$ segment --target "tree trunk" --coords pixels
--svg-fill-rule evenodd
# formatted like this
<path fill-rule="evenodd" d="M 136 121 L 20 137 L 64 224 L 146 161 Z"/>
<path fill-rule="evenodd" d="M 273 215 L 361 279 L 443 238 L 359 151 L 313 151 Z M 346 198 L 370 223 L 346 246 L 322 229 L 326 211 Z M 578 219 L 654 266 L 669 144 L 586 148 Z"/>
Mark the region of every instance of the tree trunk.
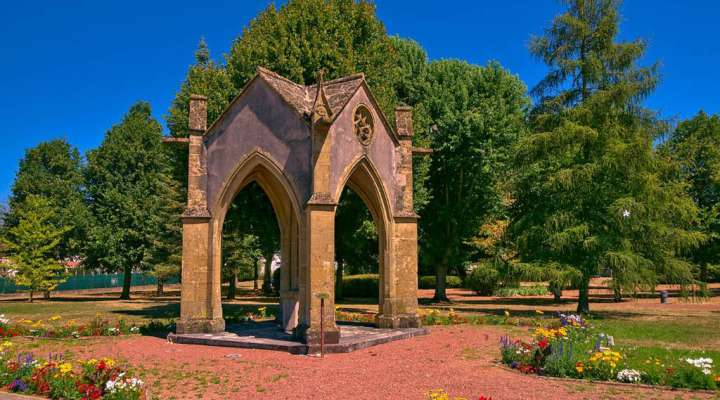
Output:
<path fill-rule="evenodd" d="M 235 299 L 236 297 L 237 272 L 233 272 L 230 277 L 229 282 L 227 297 L 227 299 Z"/>
<path fill-rule="evenodd" d="M 563 291 L 561 287 L 557 287 L 553 289 L 554 301 L 555 303 L 559 303 L 561 302 L 562 292 Z"/>
<path fill-rule="evenodd" d="M 32 303 L 34 299 L 33 298 L 34 291 L 31 289 L 29 292 L 29 302 Z"/>
<path fill-rule="evenodd" d="M 262 290 L 265 295 L 272 295 L 272 264 L 274 252 L 268 252 L 265 257 L 266 261 L 265 260 L 264 270 Z"/>
<path fill-rule="evenodd" d="M 128 266 L 124 267 L 124 272 L 123 285 L 122 290 L 120 298 L 122 300 L 130 300 L 130 293 L 132 274 L 132 268 Z"/>
<path fill-rule="evenodd" d="M 590 276 L 583 276 L 581 284 L 579 290 L 579 296 L 578 303 L 577 312 L 581 314 L 587 314 L 590 312 L 589 307 L 589 290 Z"/>
<path fill-rule="evenodd" d="M 335 299 L 339 299 L 343 297 L 343 270 L 344 264 L 342 260 L 337 260 L 337 266 L 335 284 Z"/>
<path fill-rule="evenodd" d="M 49 290 L 45 290 L 43 293 L 43 295 L 44 299 L 49 300 L 51 297 L 51 291 Z"/>
<path fill-rule="evenodd" d="M 446 294 L 446 279 L 448 267 L 447 263 L 444 259 L 441 263 L 436 266 L 436 285 L 435 294 L 433 300 L 436 301 L 449 301 Z"/>
<path fill-rule="evenodd" d="M 258 289 L 259 269 L 258 265 L 259 259 L 255 261 L 254 265 L 254 269 L 253 286 L 254 291 L 257 291 Z"/>
<path fill-rule="evenodd" d="M 623 298 L 621 289 L 616 287 L 614 288 L 613 289 L 613 301 L 616 302 L 621 302 Z"/>
<path fill-rule="evenodd" d="M 156 294 L 158 297 L 164 295 L 164 285 L 162 280 L 161 279 L 157 279 L 157 290 Z"/>

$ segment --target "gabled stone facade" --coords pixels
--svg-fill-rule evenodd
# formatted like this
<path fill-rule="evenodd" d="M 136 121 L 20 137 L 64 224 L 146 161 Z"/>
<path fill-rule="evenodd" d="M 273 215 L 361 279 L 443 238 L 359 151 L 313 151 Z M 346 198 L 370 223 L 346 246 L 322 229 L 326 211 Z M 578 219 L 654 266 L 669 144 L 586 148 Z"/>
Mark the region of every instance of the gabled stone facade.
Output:
<path fill-rule="evenodd" d="M 380 286 L 378 325 L 382 327 L 415 327 L 419 325 L 417 314 L 417 218 L 412 208 L 412 109 L 398 106 L 395 114 L 397 133 L 387 122 L 372 95 L 362 74 L 355 75 L 307 86 L 299 85 L 260 67 L 256 75 L 210 128 L 206 127 L 206 98 L 191 96 L 190 115 L 188 202 L 183 218 L 183 248 L 181 318 L 177 325 L 178 333 L 218 332 L 224 330 L 220 295 L 221 237 L 225 215 L 235 195 L 250 182 L 256 181 L 267 194 L 276 212 L 280 226 L 282 265 L 280 297 L 283 329 L 298 332 L 309 345 L 320 341 L 320 318 L 325 326 L 325 343 L 337 343 L 339 335 L 334 312 L 334 228 L 336 207 L 343 189 L 347 184 L 362 198 L 371 212 L 379 234 Z M 321 298 L 325 300 L 323 317 L 320 311 Z"/>

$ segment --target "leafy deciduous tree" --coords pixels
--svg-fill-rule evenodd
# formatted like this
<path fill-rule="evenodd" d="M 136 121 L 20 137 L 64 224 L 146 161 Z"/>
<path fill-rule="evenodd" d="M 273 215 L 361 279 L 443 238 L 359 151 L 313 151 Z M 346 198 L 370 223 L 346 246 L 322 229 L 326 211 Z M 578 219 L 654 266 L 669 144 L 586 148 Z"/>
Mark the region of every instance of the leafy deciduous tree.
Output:
<path fill-rule="evenodd" d="M 157 261 L 158 253 L 161 249 L 158 243 L 174 239 L 166 234 L 166 222 L 177 218 L 178 205 L 174 199 L 177 191 L 175 181 L 171 178 L 168 154 L 162 144 L 162 127 L 151 115 L 150 104 L 140 101 L 132 106 L 121 122 L 108 131 L 100 147 L 89 152 L 86 180 L 91 203 L 92 223 L 88 237 L 88 264 L 98 266 L 110 271 L 123 271 L 124 277 L 121 298 L 128 299 L 130 295 L 131 274 L 133 269 L 151 269 L 153 261 Z"/>
<path fill-rule="evenodd" d="M 57 257 L 56 249 L 60 244 L 70 227 L 60 228 L 55 226 L 56 217 L 55 213 L 56 207 L 52 205 L 48 199 L 30 193 L 15 210 L 16 223 L 8 228 L 2 240 L 6 252 L 10 257 L 16 273 L 14 278 L 17 284 L 28 288 L 29 294 L 29 301 L 32 302 L 34 292 L 41 291 L 48 292 L 56 287 L 65 280 L 64 268 L 61 262 Z"/>
<path fill-rule="evenodd" d="M 445 284 L 449 266 L 461 266 L 470 253 L 467 242 L 480 232 L 481 225 L 501 208 L 501 193 L 497 188 L 510 159 L 510 151 L 525 129 L 525 118 L 528 101 L 524 84 L 496 63 L 492 63 L 485 67 L 476 66 L 460 61 L 449 60 L 430 63 L 428 69 L 428 82 L 425 97 L 416 109 L 418 113 L 427 115 L 432 124 L 431 134 L 433 152 L 428 182 L 433 194 L 424 210 L 421 226 L 422 248 L 425 260 L 435 266 L 436 284 L 435 300 L 446 301 Z"/>
<path fill-rule="evenodd" d="M 48 200 L 50 206 L 54 208 L 50 222 L 57 228 L 65 232 L 58 245 L 54 250 L 57 259 L 79 255 L 82 251 L 81 242 L 85 235 L 86 222 L 88 214 L 83 191 L 83 182 L 82 161 L 79 151 L 62 138 L 41 143 L 26 151 L 25 155 L 19 165 L 19 169 L 14 182 L 9 203 L 10 207 L 7 219 L 8 225 L 12 226 L 18 223 L 20 210 L 26 207 L 24 203 L 28 196 L 33 195 L 41 196 Z"/>
<path fill-rule="evenodd" d="M 679 170 L 681 178 L 687 182 L 687 191 L 698 207 L 700 212 L 699 223 L 696 228 L 708 236 L 708 240 L 691 253 L 691 259 L 699 265 L 698 278 L 705 282 L 712 280 L 720 280 L 720 116 L 700 112 L 694 117 L 679 124 L 666 145 L 666 149 L 673 158 L 680 166 Z"/>

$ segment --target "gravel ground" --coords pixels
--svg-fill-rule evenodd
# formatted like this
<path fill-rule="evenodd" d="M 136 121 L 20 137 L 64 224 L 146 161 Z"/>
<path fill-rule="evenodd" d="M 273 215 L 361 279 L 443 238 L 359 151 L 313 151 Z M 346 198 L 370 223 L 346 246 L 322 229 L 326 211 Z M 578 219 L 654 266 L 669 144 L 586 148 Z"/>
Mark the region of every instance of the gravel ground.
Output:
<path fill-rule="evenodd" d="M 424 400 L 429 390 L 442 388 L 453 396 L 477 399 L 482 395 L 496 400 L 511 399 L 640 399 L 715 398 L 708 394 L 593 384 L 582 381 L 573 382 L 544 379 L 507 370 L 495 364 L 499 356 L 497 339 L 503 332 L 502 328 L 482 326 L 434 327 L 430 335 L 382 345 L 347 354 L 327 355 L 325 359 L 268 351 L 170 344 L 163 339 L 151 337 L 115 338 L 104 339 L 73 349 L 79 357 L 113 356 L 145 369 L 152 398 L 167 399 L 411 399 Z"/>

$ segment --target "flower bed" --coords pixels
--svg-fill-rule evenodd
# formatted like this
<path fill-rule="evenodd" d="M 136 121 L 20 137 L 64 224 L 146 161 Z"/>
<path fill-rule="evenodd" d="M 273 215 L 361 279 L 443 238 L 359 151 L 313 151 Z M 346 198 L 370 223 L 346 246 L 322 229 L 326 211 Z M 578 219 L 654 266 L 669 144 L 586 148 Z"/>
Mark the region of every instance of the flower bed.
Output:
<path fill-rule="evenodd" d="M 141 327 L 134 324 L 130 324 L 122 319 L 114 323 L 107 320 L 102 319 L 98 316 L 88 323 L 80 323 L 74 320 L 64 320 L 61 316 L 57 315 L 51 317 L 46 320 L 39 320 L 35 321 L 27 319 L 17 320 L 13 321 L 0 314 L 0 337 L 30 336 L 32 337 L 55 338 L 76 338 L 94 336 L 115 336 L 123 334 L 131 334 L 140 333 Z"/>
<path fill-rule="evenodd" d="M 14 354 L 11 342 L 5 341 L 0 346 L 0 386 L 12 392 L 37 395 L 55 399 L 74 399 L 91 400 L 100 399 L 123 400 L 138 400 L 144 397 L 143 381 L 135 377 L 126 369 L 122 367 L 113 359 L 105 358 L 99 360 L 93 359 L 74 363 L 65 359 L 62 354 L 51 354 L 47 360 L 37 358 L 31 353 L 24 353 Z"/>
<path fill-rule="evenodd" d="M 615 349 L 615 341 L 613 337 L 597 331 L 579 316 L 559 314 L 559 319 L 546 326 L 532 329 L 533 337 L 529 340 L 513 340 L 506 336 L 501 337 L 501 350 L 503 362 L 510 367 L 524 373 L 530 373 L 550 376 L 670 386 L 678 388 L 701 389 L 717 389 L 720 382 L 720 374 L 712 359 L 707 357 L 670 359 L 662 359 L 649 357 L 642 360 L 630 350 L 623 352 Z"/>

